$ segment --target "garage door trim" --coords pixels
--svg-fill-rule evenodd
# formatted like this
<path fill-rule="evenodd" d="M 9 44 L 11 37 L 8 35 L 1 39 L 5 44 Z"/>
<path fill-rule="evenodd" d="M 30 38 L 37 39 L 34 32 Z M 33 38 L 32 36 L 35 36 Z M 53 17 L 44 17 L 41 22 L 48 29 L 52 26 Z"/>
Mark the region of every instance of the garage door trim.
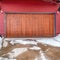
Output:
<path fill-rule="evenodd" d="M 7 14 L 54 14 L 54 38 L 56 35 L 56 13 L 54 12 L 55 13 L 51 12 L 5 12 L 4 15 L 4 36 L 6 39 L 6 18 Z M 24 36 L 23 38 L 25 38 Z M 39 38 L 38 36 L 37 38 Z"/>

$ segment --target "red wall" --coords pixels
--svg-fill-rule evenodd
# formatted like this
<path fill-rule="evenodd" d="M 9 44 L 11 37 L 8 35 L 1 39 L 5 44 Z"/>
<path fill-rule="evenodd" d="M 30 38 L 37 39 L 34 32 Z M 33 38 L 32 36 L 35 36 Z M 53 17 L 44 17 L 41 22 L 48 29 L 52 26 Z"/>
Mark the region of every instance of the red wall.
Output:
<path fill-rule="evenodd" d="M 13 1 L 9 0 L 11 1 L 7 0 L 9 1 L 3 1 L 2 4 L 2 10 L 5 12 L 56 12 L 58 7 L 56 4 L 49 3 L 43 2 L 38 1 L 40 0 L 36 1 L 38 0 L 34 1 L 14 1 L 16 0 Z M 3 34 L 4 34 L 4 13 L 0 14 L 0 33 Z M 56 14 L 56 34 L 60 33 L 60 13 L 58 14 Z"/>

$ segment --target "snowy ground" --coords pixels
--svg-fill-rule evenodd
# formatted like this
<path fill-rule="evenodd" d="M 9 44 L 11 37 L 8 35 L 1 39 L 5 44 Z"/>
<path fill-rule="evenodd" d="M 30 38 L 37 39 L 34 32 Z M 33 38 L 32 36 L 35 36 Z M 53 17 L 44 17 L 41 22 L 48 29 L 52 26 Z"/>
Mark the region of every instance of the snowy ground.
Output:
<path fill-rule="evenodd" d="M 14 39 L 16 40 L 11 39 L 7 39 L 3 40 L 3 44 L 1 40 L 0 41 L 1 41 L 0 46 L 0 60 L 60 60 L 60 33 L 58 36 L 51 38 L 46 38 L 32 39 L 33 40 L 29 39 Z"/>

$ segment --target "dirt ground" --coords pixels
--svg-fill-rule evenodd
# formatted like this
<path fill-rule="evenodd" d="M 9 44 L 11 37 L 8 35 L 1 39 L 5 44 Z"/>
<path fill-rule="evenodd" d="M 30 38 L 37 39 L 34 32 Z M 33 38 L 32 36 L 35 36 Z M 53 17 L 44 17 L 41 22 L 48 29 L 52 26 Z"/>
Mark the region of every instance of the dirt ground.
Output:
<path fill-rule="evenodd" d="M 54 47 L 47 45 L 39 43 L 36 45 L 32 45 L 26 44 L 28 45 L 18 44 L 12 45 L 9 43 L 7 47 L 4 48 L 3 46 L 2 49 L 0 51 L 0 57 L 8 58 L 8 57 L 7 53 L 14 49 L 15 48 L 25 48 L 29 49 L 25 52 L 21 54 L 16 57 L 15 56 L 16 60 L 43 60 L 41 57 L 40 51 L 41 51 L 45 54 L 43 55 L 47 58 L 44 60 L 60 60 L 60 48 L 58 47 Z M 34 50 L 28 48 L 32 47 L 35 46 L 42 48 L 39 50 Z"/>

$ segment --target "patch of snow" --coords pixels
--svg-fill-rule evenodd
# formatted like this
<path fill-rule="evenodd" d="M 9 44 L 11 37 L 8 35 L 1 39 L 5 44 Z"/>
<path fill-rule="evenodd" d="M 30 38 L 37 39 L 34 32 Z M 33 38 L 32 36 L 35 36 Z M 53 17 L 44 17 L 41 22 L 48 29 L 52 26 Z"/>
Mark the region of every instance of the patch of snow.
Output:
<path fill-rule="evenodd" d="M 60 47 L 60 42 L 59 42 L 55 40 L 53 39 L 55 38 L 43 38 L 39 40 L 35 40 L 39 43 L 50 45 L 56 47 Z"/>
<path fill-rule="evenodd" d="M 55 40 L 60 42 L 60 34 L 59 34 L 55 37 L 54 38 Z"/>
<path fill-rule="evenodd" d="M 7 53 L 9 58 L 14 58 L 23 53 L 28 50 L 26 49 L 28 48 L 16 48 L 11 51 L 12 52 Z"/>
<path fill-rule="evenodd" d="M 60 47 L 60 43 L 59 40 L 60 42 L 59 38 L 60 40 L 60 33 L 58 36 L 50 38 L 40 38 L 35 40 L 37 41 L 31 40 L 25 40 L 27 39 L 23 40 L 24 39 L 16 40 L 10 40 L 10 44 L 12 44 L 13 45 L 18 43 L 19 44 L 25 44 L 23 45 L 30 44 L 37 45 L 37 43 L 41 43 L 45 45 L 45 46 L 50 45 L 56 47 Z M 58 37 L 59 39 L 57 39 Z M 57 41 L 56 42 L 56 40 L 57 40 Z M 5 44 L 4 43 L 4 45 L 5 45 Z M 7 47 L 7 44 L 6 45 Z"/>
<path fill-rule="evenodd" d="M 12 59 L 0 57 L 0 60 L 15 60 L 17 59 Z"/>
<path fill-rule="evenodd" d="M 46 59 L 45 55 L 42 50 L 40 50 L 41 60 L 47 60 L 47 57 Z"/>
<path fill-rule="evenodd" d="M 17 43 L 21 44 L 25 44 L 23 45 L 28 44 L 32 44 L 37 45 L 37 42 L 36 41 L 32 41 L 24 40 L 14 40 L 13 42 L 13 39 L 10 43 L 13 45 Z"/>
<path fill-rule="evenodd" d="M 2 39 L 4 39 L 0 37 L 0 50 L 2 47 Z"/>
<path fill-rule="evenodd" d="M 11 39 L 10 44 L 14 45 L 16 43 L 14 42 L 16 41 L 12 40 Z"/>
<path fill-rule="evenodd" d="M 55 38 L 53 37 L 51 38 L 45 38 L 35 39 L 38 40 L 53 40 Z"/>
<path fill-rule="evenodd" d="M 42 48 L 35 46 L 32 47 L 28 49 L 36 50 L 40 50 Z"/>
<path fill-rule="evenodd" d="M 38 60 L 38 58 L 35 58 L 35 60 Z"/>
<path fill-rule="evenodd" d="M 45 52 L 49 51 L 50 48 L 48 48 Z"/>
<path fill-rule="evenodd" d="M 1 50 L 2 46 L 0 43 L 0 48 Z"/>
<path fill-rule="evenodd" d="M 8 41 L 4 40 L 3 43 L 3 47 L 7 47 L 8 45 Z"/>

